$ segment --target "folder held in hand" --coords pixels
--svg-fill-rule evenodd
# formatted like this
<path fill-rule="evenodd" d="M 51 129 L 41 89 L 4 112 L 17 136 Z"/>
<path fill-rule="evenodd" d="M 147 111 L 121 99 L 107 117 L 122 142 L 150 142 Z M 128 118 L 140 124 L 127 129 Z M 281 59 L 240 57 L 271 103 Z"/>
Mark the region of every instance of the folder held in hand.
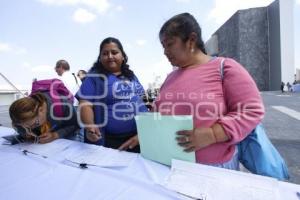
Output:
<path fill-rule="evenodd" d="M 177 144 L 176 137 L 177 136 L 176 132 L 180 130 L 193 130 L 193 120 L 192 116 L 188 115 L 175 116 L 171 115 L 161 115 L 158 113 L 146 113 L 144 114 L 138 115 L 135 117 L 137 126 L 139 140 L 141 151 L 142 156 L 148 159 L 156 161 L 170 166 L 172 159 L 184 160 L 185 161 L 195 162 L 195 152 L 184 152 L 182 147 Z"/>

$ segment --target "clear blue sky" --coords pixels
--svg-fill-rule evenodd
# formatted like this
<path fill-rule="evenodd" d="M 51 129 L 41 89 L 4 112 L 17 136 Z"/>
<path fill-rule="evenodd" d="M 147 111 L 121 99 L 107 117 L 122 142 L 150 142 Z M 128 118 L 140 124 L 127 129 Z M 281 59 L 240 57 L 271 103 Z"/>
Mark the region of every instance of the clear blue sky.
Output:
<path fill-rule="evenodd" d="M 76 73 L 80 69 L 88 70 L 96 59 L 99 52 L 99 44 L 104 38 L 111 36 L 119 38 L 123 44 L 129 59 L 129 63 L 146 89 L 148 87 L 148 83 L 154 81 L 155 76 L 160 76 L 163 80 L 167 73 L 171 71 L 171 66 L 163 55 L 163 51 L 158 38 L 158 32 L 162 24 L 173 15 L 183 12 L 189 12 L 195 16 L 202 28 L 205 42 L 236 10 L 267 5 L 273 0 L 170 0 L 64 0 L 0 0 L 0 71 L 14 83 L 18 85 L 30 85 L 33 78 L 43 79 L 55 77 L 54 66 L 58 59 L 66 59 L 71 64 L 71 71 Z M 297 38 L 300 34 L 300 25 L 294 27 L 295 35 L 295 65 L 300 68 L 300 42 Z M 300 0 L 295 0 L 294 15 L 294 23 L 299 22 L 300 16 Z"/>

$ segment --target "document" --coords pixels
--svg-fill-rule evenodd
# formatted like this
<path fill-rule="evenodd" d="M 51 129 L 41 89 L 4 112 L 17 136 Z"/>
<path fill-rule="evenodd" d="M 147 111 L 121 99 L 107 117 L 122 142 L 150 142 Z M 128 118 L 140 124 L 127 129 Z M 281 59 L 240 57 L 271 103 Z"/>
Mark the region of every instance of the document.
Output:
<path fill-rule="evenodd" d="M 15 130 L 11 128 L 5 127 L 0 126 L 0 137 L 7 136 L 8 135 L 17 134 Z"/>
<path fill-rule="evenodd" d="M 197 199 L 216 200 L 220 199 L 225 200 L 275 200 L 279 199 L 278 188 L 278 183 L 277 179 L 252 174 L 205 165 L 190 163 L 178 160 L 173 160 L 171 171 L 164 184 L 163 185 L 167 188 Z"/>
<path fill-rule="evenodd" d="M 72 140 L 62 139 L 57 139 L 49 143 L 43 144 L 24 143 L 20 143 L 12 146 L 13 147 L 21 150 L 25 150 L 31 153 L 37 154 L 46 157 L 51 157 L 61 153 L 67 149 L 73 142 Z"/>
<path fill-rule="evenodd" d="M 66 153 L 66 160 L 79 164 L 84 164 L 97 166 L 104 167 L 126 167 L 130 165 L 135 159 L 137 159 L 138 154 L 129 152 L 121 151 L 114 149 L 106 148 L 101 146 L 82 143 L 76 143 L 76 145 L 71 146 Z"/>
<path fill-rule="evenodd" d="M 171 165 L 171 160 L 174 159 L 184 160 L 186 161 L 195 162 L 195 152 L 190 152 L 188 153 L 183 151 L 183 148 L 178 145 L 176 139 L 177 135 L 176 132 L 182 130 L 193 130 L 193 120 L 192 116 L 188 115 L 182 116 L 161 115 L 158 113 L 146 113 L 144 114 L 138 115 L 135 117 L 137 126 L 139 140 L 141 151 L 142 156 L 148 159 L 153 160 L 166 165 Z"/>

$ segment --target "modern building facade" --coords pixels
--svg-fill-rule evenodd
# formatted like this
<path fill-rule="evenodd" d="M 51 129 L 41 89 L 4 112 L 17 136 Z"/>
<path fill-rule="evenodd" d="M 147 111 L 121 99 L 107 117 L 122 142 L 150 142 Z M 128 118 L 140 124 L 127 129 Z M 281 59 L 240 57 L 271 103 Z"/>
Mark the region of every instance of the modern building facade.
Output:
<path fill-rule="evenodd" d="M 263 91 L 275 90 L 279 90 L 281 82 L 293 82 L 295 73 L 294 58 L 293 29 L 293 0 L 276 0 L 267 7 L 253 8 L 238 11 L 219 28 L 206 43 L 206 49 L 209 54 L 233 58 L 242 64 L 247 69 L 254 79 L 257 84 L 259 89 Z"/>

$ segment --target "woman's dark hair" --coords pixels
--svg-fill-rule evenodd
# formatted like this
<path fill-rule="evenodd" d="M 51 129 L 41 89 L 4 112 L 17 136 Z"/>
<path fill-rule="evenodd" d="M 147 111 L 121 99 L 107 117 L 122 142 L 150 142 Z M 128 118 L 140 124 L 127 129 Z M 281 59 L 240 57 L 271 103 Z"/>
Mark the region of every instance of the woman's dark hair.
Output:
<path fill-rule="evenodd" d="M 100 74 L 104 74 L 106 75 L 110 73 L 110 72 L 105 69 L 100 60 L 101 55 L 101 51 L 103 50 L 104 45 L 111 43 L 115 43 L 121 51 L 122 55 L 123 55 L 124 59 L 121 66 L 121 71 L 122 75 L 131 80 L 134 78 L 134 73 L 133 71 L 129 69 L 129 65 L 127 64 L 128 58 L 125 52 L 121 43 L 118 39 L 111 37 L 107 37 L 109 38 L 104 39 L 100 45 L 100 49 L 98 57 L 96 61 L 93 65 L 89 72 L 95 72 Z"/>
<path fill-rule="evenodd" d="M 86 74 L 88 73 L 84 70 L 79 70 L 77 74 L 78 75 L 80 74 L 78 73 Z"/>
<path fill-rule="evenodd" d="M 176 36 L 181 38 L 184 43 L 188 40 L 191 33 L 194 32 L 197 36 L 196 46 L 204 53 L 206 54 L 204 43 L 202 39 L 201 29 L 198 23 L 194 17 L 191 14 L 187 13 L 183 13 L 174 16 L 171 18 L 166 22 L 165 22 L 160 30 L 159 35 L 159 36 L 161 40 L 163 36 L 170 37 Z"/>

